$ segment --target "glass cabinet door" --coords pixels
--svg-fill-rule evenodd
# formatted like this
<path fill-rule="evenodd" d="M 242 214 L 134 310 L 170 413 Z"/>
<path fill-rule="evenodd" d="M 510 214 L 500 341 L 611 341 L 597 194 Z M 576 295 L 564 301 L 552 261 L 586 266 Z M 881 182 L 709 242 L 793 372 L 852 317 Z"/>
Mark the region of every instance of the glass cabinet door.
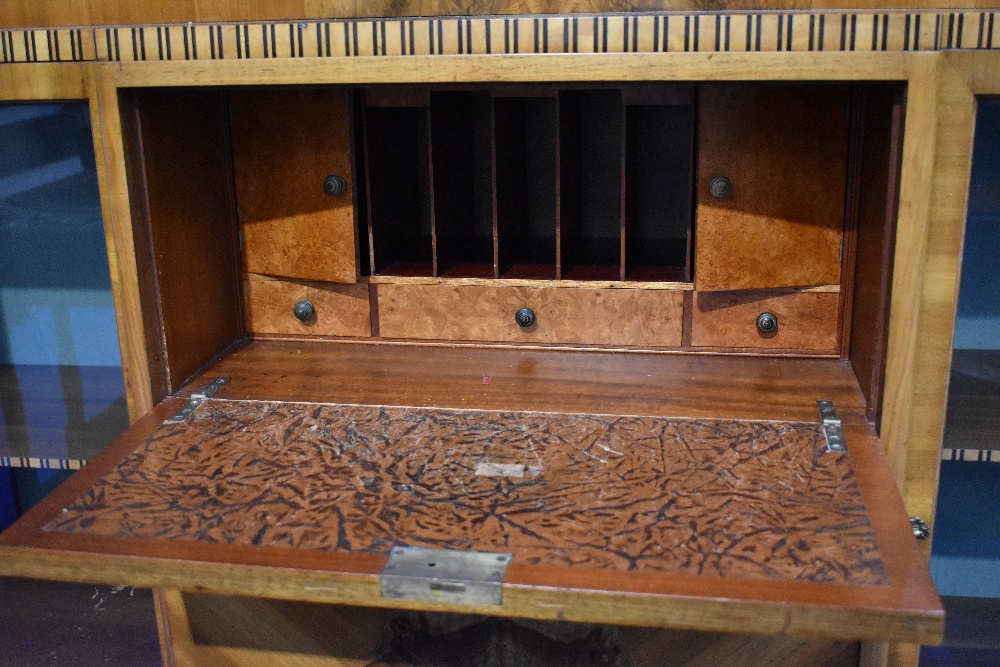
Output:
<path fill-rule="evenodd" d="M 126 428 L 128 421 L 88 108 L 85 102 L 0 105 L 0 425 L 0 502 L 7 517 L 25 509 L 69 473 L 58 472 L 78 468 Z"/>

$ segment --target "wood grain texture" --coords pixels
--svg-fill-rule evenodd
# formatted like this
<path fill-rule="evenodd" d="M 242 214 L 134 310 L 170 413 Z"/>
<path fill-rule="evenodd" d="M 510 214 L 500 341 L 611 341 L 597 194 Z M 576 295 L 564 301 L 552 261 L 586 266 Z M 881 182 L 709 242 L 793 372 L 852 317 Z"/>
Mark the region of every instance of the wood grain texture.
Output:
<path fill-rule="evenodd" d="M 503 607 L 460 607 L 439 603 L 392 600 L 394 608 L 450 610 L 518 617 L 728 631 L 889 641 L 940 641 L 942 624 L 940 604 L 903 513 L 902 505 L 870 426 L 846 428 L 850 455 L 888 577 L 888 585 L 857 589 L 826 583 L 672 575 L 658 572 L 619 572 L 610 590 L 607 579 L 588 571 L 513 564 L 508 572 Z M 137 585 L 177 587 L 220 593 L 381 606 L 376 576 L 385 558 L 372 554 L 329 552 L 164 540 L 142 540 L 57 533 L 40 529 L 113 468 L 183 402 L 183 396 L 165 403 L 0 537 L 0 568 L 5 574 L 89 581 L 115 581 Z"/>
<path fill-rule="evenodd" d="M 144 207 L 138 205 L 133 212 L 129 169 L 124 160 L 126 142 L 123 133 L 123 116 L 113 72 L 94 67 L 90 70 L 89 77 L 94 93 L 91 109 L 96 162 L 104 216 L 105 236 L 109 260 L 109 267 L 129 417 L 133 422 L 149 412 L 164 395 L 166 384 L 162 377 L 161 346 L 156 336 L 159 320 L 152 314 L 156 309 L 148 290 L 153 272 L 147 269 L 140 274 L 139 253 L 148 234 L 146 224 L 133 224 L 133 214 L 140 215 Z M 130 138 L 138 134 L 130 128 Z"/>
<path fill-rule="evenodd" d="M 838 310 L 841 294 L 830 292 L 733 291 L 729 292 L 695 292 L 692 316 L 692 346 L 784 348 L 823 350 L 836 350 L 838 346 Z M 778 318 L 777 331 L 770 334 L 761 334 L 756 325 L 758 315 L 768 311 Z"/>
<path fill-rule="evenodd" d="M 135 204 L 144 209 L 149 232 L 156 303 L 160 311 L 161 344 L 168 394 L 176 391 L 189 377 L 243 333 L 228 141 L 225 132 L 225 102 L 220 91 L 182 91 L 144 91 L 135 98 L 145 200 Z"/>
<path fill-rule="evenodd" d="M 790 359 L 697 355 L 622 354 L 614 352 L 423 347 L 383 344 L 256 341 L 226 357 L 195 385 L 216 374 L 233 378 L 220 395 L 240 400 L 276 400 L 424 406 L 458 406 L 489 410 L 540 410 L 556 412 L 682 417 L 812 421 L 816 416 L 816 398 L 833 399 L 844 423 L 865 423 L 865 404 L 849 364 L 838 359 Z"/>
<path fill-rule="evenodd" d="M 869 418 L 878 425 L 881 415 L 882 389 L 884 382 L 888 332 L 889 302 L 891 293 L 896 214 L 898 202 L 904 107 L 902 91 L 896 89 L 867 87 L 862 89 L 859 184 L 858 199 L 856 257 L 849 356 L 869 405 Z"/>
<path fill-rule="evenodd" d="M 393 545 L 512 552 L 517 563 L 616 570 L 817 581 L 881 587 L 888 582 L 847 455 L 827 452 L 821 428 L 816 423 L 665 420 L 660 418 L 427 409 L 210 400 L 187 423 L 164 426 L 44 529 L 98 535 L 388 554 Z M 491 463 L 520 468 L 508 478 L 484 471 Z"/>
<path fill-rule="evenodd" d="M 1000 77 L 982 67 L 983 61 L 942 57 L 922 67 L 909 89 L 901 187 L 900 218 L 897 236 L 883 424 L 887 450 L 911 515 L 933 516 L 948 377 L 948 369 L 957 300 L 957 287 L 972 148 L 974 95 L 1000 94 Z M 922 101 L 914 104 L 914 90 L 921 90 Z"/>
<path fill-rule="evenodd" d="M 372 336 L 368 285 L 341 285 L 330 283 L 284 280 L 252 275 L 243 280 L 244 311 L 246 315 L 246 331 L 252 334 L 300 334 L 322 336 Z M 294 317 L 292 309 L 296 302 L 309 300 L 315 308 L 315 316 L 303 322 Z"/>
<path fill-rule="evenodd" d="M 460 340 L 675 347 L 680 345 L 683 303 L 682 292 L 661 290 L 656 291 L 570 288 L 536 288 L 468 287 L 380 284 L 379 288 L 380 330 L 382 337 Z M 515 313 L 522 307 L 532 308 L 536 316 L 536 324 L 523 329 L 514 320 Z"/>
<path fill-rule="evenodd" d="M 81 64 L 65 64 L 57 68 L 35 64 L 22 64 L 20 65 L 8 65 L 0 68 L 0 101 L 65 100 L 84 100 L 90 98 L 92 92 L 96 94 L 91 76 L 91 65 Z"/>
<path fill-rule="evenodd" d="M 698 290 L 725 290 L 807 286 L 839 283 L 841 275 L 838 246 L 843 235 L 848 129 L 848 91 L 846 87 L 733 85 L 708 85 L 700 90 L 695 283 Z M 721 200 L 709 193 L 709 180 L 718 176 L 730 178 L 733 194 Z"/>
<path fill-rule="evenodd" d="M 356 280 L 358 272 L 357 232 L 353 215 L 349 93 L 341 90 L 264 90 L 231 91 L 233 154 L 238 214 L 243 240 L 243 261 L 246 272 L 310 280 L 350 283 Z M 341 195 L 332 198 L 324 192 L 323 183 L 327 175 L 341 175 L 348 185 Z"/>

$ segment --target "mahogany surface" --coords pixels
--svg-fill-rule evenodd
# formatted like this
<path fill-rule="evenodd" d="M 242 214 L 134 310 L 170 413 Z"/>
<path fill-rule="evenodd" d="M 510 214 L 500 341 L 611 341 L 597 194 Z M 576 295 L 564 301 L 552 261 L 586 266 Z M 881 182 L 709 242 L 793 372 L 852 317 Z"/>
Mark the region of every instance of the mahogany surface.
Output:
<path fill-rule="evenodd" d="M 231 354 L 208 373 L 234 377 L 217 398 L 293 397 L 297 400 L 386 405 L 369 399 L 393 395 L 395 405 L 442 405 L 464 409 L 523 409 L 654 417 L 700 411 L 709 421 L 734 417 L 705 414 L 726 412 L 785 420 L 816 422 L 812 395 L 819 391 L 837 401 L 848 421 L 860 422 L 864 407 L 846 361 L 694 358 L 669 355 L 580 353 L 345 344 L 255 342 Z M 474 607 L 475 613 L 713 630 L 928 642 L 939 640 L 943 615 L 878 443 L 867 423 L 847 427 L 850 460 L 883 568 L 838 573 L 840 577 L 874 577 L 861 584 L 760 576 L 618 569 L 611 578 L 605 570 L 554 563 L 513 562 L 507 573 L 503 607 Z M 383 554 L 218 541 L 190 540 L 63 532 L 43 529 L 115 469 L 184 401 L 182 397 L 168 400 L 0 537 L 0 570 L 6 574 L 93 580 L 256 596 L 381 606 L 377 576 L 386 558 Z M 440 603 L 393 601 L 390 606 L 427 609 L 456 609 Z M 176 459 L 159 459 L 163 473 L 199 452 L 194 445 Z M 617 526 L 628 517 L 618 508 L 610 511 Z M 760 404 L 771 388 L 776 403 L 768 408 Z M 820 389 L 806 387 L 809 379 L 823 381 Z M 792 426 L 755 424 L 751 430 Z M 236 459 L 226 456 L 221 467 L 236 465 Z M 852 518 L 848 530 L 865 530 Z M 197 484 L 181 493 L 198 496 Z M 673 379 L 672 393 L 659 383 Z M 141 502 L 128 511 L 143 513 Z M 585 420 L 593 418 L 579 414 L 567 418 Z M 619 423 L 655 423 L 627 419 Z M 150 456 L 150 472 L 158 467 Z"/>
<path fill-rule="evenodd" d="M 903 110 L 902 91 L 872 87 L 864 89 L 859 184 L 856 269 L 849 355 L 861 388 L 869 402 L 868 419 L 880 422 L 888 336 L 888 306 L 891 290 L 902 139 Z"/>
<path fill-rule="evenodd" d="M 556 412 L 681 417 L 814 421 L 817 417 L 815 399 L 833 399 L 843 421 L 864 424 L 865 403 L 848 362 L 837 359 L 804 359 L 653 354 L 584 351 L 466 348 L 404 345 L 393 343 L 345 343 L 278 341 L 253 341 L 224 358 L 193 385 L 219 375 L 233 378 L 216 396 L 244 400 L 272 400 L 505 410 L 535 410 Z"/>
<path fill-rule="evenodd" d="M 226 137 L 225 98 L 219 91 L 154 89 L 136 92 L 137 126 L 143 154 L 141 176 L 147 201 L 135 204 L 145 211 L 151 250 L 154 292 L 148 296 L 156 300 L 168 394 L 177 391 L 189 378 L 242 333 L 242 323 L 229 142 Z"/>

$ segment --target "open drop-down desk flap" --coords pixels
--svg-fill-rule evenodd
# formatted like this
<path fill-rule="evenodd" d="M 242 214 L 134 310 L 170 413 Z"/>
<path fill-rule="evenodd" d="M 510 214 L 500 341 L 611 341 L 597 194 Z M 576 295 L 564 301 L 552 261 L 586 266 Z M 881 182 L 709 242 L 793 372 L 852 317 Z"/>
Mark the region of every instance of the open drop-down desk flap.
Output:
<path fill-rule="evenodd" d="M 139 421 L 124 436 L 0 536 L 0 574 L 360 605 L 746 633 L 783 633 L 845 639 L 929 643 L 941 640 L 944 614 L 873 427 L 864 420 L 864 404 L 848 362 L 839 360 L 685 356 L 256 341 L 232 353 Z M 466 603 L 449 596 L 383 597 L 379 581 L 393 546 L 511 554 L 501 578 L 499 604 Z M 833 400 L 840 416 L 847 452 L 829 451 L 815 400 Z M 166 424 L 192 393 L 218 376 L 231 379 L 184 419 Z"/>

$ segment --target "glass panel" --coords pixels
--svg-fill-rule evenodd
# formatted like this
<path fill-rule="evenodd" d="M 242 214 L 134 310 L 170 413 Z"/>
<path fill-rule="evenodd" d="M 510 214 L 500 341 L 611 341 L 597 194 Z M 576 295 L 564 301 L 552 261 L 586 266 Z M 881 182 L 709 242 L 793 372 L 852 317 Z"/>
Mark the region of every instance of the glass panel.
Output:
<path fill-rule="evenodd" d="M 1000 99 L 979 101 L 958 309 L 944 442 L 944 459 L 941 471 L 932 562 L 932 572 L 941 595 L 1000 598 L 1000 422 L 1000 256 L 996 251 L 1000 244 Z"/>
<path fill-rule="evenodd" d="M 87 104 L 77 103 L 0 105 L 0 424 L 0 464 L 47 468 L 74 467 L 92 457 L 128 426 L 124 389 Z M 46 489 L 52 474 L 36 472 L 30 480 L 22 474 L 22 488 Z M 18 504 L 22 510 L 36 498 L 22 497 Z"/>

